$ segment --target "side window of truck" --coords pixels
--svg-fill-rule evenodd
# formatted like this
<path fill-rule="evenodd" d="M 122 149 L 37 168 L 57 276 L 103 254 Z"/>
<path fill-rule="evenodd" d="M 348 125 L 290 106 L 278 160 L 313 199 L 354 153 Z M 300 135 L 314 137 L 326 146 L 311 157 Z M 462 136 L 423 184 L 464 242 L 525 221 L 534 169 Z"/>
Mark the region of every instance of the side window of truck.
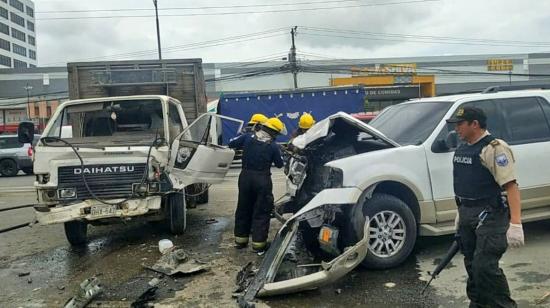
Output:
<path fill-rule="evenodd" d="M 183 126 L 181 118 L 177 107 L 178 106 L 171 102 L 169 104 L 169 112 L 168 123 L 170 134 L 170 143 L 173 141 L 176 136 L 180 134 L 183 130 Z"/>
<path fill-rule="evenodd" d="M 490 133 L 497 138 L 505 139 L 503 137 L 504 127 L 501 112 L 500 114 L 498 107 L 493 100 L 482 100 L 480 101 L 474 101 L 465 103 L 457 107 L 457 108 L 468 106 L 477 107 L 481 109 L 486 113 L 487 117 L 487 128 Z M 442 146 L 448 138 L 452 137 L 452 133 L 454 130 L 454 124 L 447 124 L 438 135 L 432 147 L 432 152 L 437 153 L 450 152 L 455 150 L 455 148 L 450 148 Z M 460 140 L 457 140 L 457 144 L 461 142 Z"/>
<path fill-rule="evenodd" d="M 503 139 L 511 145 L 541 142 L 550 140 L 550 128 L 547 116 L 543 108 L 543 104 L 548 104 L 548 102 L 540 98 L 534 97 L 516 98 L 498 99 L 496 101 L 502 111 L 503 116 L 503 120 L 506 125 L 506 131 Z"/>

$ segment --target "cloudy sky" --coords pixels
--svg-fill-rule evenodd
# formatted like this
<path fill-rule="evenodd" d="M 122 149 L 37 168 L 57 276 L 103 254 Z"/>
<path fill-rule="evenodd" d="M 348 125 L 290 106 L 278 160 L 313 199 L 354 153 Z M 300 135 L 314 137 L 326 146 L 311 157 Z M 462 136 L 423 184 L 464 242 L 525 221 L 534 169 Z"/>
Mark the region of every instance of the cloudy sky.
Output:
<path fill-rule="evenodd" d="M 298 25 L 296 43 L 300 57 L 309 59 L 397 57 L 435 55 L 494 53 L 518 53 L 550 51 L 550 1 L 529 0 L 303 0 L 158 0 L 163 54 L 163 58 L 201 57 L 206 62 L 226 62 L 282 58 L 290 47 L 290 28 Z M 88 1 L 66 0 L 35 0 L 38 58 L 39 66 L 54 65 L 64 66 L 67 61 L 84 60 L 152 59 L 157 57 L 153 0 L 100 0 Z"/>

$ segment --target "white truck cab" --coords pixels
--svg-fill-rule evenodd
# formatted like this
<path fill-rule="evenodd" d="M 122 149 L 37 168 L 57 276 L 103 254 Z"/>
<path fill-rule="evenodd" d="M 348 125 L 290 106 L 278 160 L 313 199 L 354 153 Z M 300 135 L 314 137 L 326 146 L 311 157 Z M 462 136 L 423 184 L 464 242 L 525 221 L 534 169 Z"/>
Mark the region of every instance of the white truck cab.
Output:
<path fill-rule="evenodd" d="M 87 224 L 99 224 L 124 221 L 135 217 L 166 218 L 172 233 L 181 234 L 186 228 L 185 187 L 197 183 L 216 184 L 224 179 L 234 155 L 234 151 L 220 144 L 222 128 L 240 130 L 242 121 L 213 114 L 203 114 L 188 126 L 181 102 L 172 97 L 156 95 L 141 95 L 137 96 L 109 97 L 68 101 L 60 105 L 46 127 L 40 140 L 34 148 L 34 170 L 36 177 L 35 185 L 39 203 L 35 208 L 36 218 L 39 224 L 64 223 L 67 237 L 71 244 L 83 244 L 86 240 Z M 31 127 L 21 124 L 20 140 Z"/>

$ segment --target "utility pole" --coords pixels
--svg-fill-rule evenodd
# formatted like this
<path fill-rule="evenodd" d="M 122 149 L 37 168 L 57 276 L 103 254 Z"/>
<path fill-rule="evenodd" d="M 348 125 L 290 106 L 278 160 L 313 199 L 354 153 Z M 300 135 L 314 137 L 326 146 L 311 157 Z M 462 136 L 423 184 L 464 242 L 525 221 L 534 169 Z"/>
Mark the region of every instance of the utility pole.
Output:
<path fill-rule="evenodd" d="M 27 94 L 27 116 L 30 121 L 30 89 L 31 91 L 33 87 L 29 85 L 29 83 L 28 82 L 24 88 L 26 90 Z"/>
<path fill-rule="evenodd" d="M 295 34 L 296 35 L 297 26 L 295 26 L 291 29 L 291 33 L 292 45 L 289 54 L 288 58 L 290 67 L 290 69 L 293 75 L 294 87 L 295 89 L 298 88 L 298 82 L 297 78 L 298 70 L 296 59 Z"/>
<path fill-rule="evenodd" d="M 158 15 L 158 11 L 157 0 L 153 0 L 153 1 L 155 8 L 156 20 L 156 24 L 157 38 L 158 52 L 159 60 L 162 60 L 161 50 L 160 31 Z"/>

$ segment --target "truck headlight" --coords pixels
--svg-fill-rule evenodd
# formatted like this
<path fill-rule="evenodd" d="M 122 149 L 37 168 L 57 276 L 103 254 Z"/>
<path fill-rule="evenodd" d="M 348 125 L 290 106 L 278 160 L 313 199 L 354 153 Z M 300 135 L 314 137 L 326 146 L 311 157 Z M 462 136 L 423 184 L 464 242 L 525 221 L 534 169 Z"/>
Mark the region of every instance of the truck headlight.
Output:
<path fill-rule="evenodd" d="M 63 189 L 58 189 L 57 194 L 58 192 L 58 198 L 61 199 L 75 199 L 77 195 L 76 193 L 76 189 L 74 188 L 61 188 Z"/>
<path fill-rule="evenodd" d="M 301 186 L 307 174 L 306 171 L 307 164 L 298 160 L 294 159 L 293 158 L 290 162 L 289 173 L 289 177 L 293 184 L 298 185 L 296 186 Z"/>

